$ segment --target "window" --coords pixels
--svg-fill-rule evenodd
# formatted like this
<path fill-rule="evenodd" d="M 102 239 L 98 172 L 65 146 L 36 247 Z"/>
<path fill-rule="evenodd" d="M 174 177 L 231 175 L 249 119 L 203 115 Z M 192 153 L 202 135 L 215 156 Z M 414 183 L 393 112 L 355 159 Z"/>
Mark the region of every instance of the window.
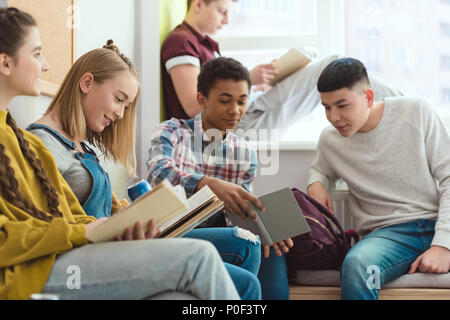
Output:
<path fill-rule="evenodd" d="M 261 63 L 267 63 L 287 52 L 292 47 L 302 49 L 312 56 L 322 56 L 338 52 L 343 53 L 343 41 L 339 38 L 342 34 L 343 18 L 342 0 L 240 0 L 235 3 L 235 7 L 230 18 L 230 23 L 218 34 L 217 39 L 221 46 L 222 55 L 230 56 L 242 62 L 250 69 Z M 322 129 L 327 124 L 322 107 L 303 119 L 302 124 L 292 126 L 293 132 L 289 132 L 281 139 L 285 141 L 296 141 L 300 135 L 303 141 L 316 141 Z"/>
<path fill-rule="evenodd" d="M 450 47 L 447 43 L 450 36 L 450 18 L 444 13 L 448 13 L 450 1 L 436 0 L 376 0 L 345 0 L 345 11 L 346 17 L 345 38 L 346 54 L 360 59 L 367 65 L 369 71 L 402 91 L 405 95 L 423 96 L 429 99 L 439 108 L 450 111 L 450 101 L 446 87 L 450 79 Z M 370 63 L 371 59 L 369 51 L 377 51 L 380 55 L 380 60 L 378 64 Z M 371 33 L 376 33 L 378 37 L 370 37 Z"/>
<path fill-rule="evenodd" d="M 450 44 L 448 40 L 450 34 L 450 0 L 275 0 L 239 0 L 229 24 L 219 36 L 223 54 L 235 57 L 251 68 L 260 63 L 266 63 L 281 55 L 290 47 L 308 48 L 320 57 L 337 53 L 357 58 L 364 62 L 370 74 L 375 75 L 407 95 L 424 96 L 429 99 L 440 109 L 450 111 L 450 101 L 447 86 L 450 81 Z M 297 141 L 300 136 L 302 141 L 313 141 L 317 140 L 323 128 L 328 125 L 324 115 L 323 108 L 319 107 L 309 115 L 291 127 L 291 131 L 282 137 L 282 141 Z"/>

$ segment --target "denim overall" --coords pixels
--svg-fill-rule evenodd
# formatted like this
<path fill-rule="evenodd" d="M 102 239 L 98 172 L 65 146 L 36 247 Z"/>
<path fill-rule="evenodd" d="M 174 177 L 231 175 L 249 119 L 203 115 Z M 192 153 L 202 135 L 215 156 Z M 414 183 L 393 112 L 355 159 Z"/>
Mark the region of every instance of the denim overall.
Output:
<path fill-rule="evenodd" d="M 109 217 L 111 213 L 112 203 L 112 191 L 110 179 L 108 174 L 100 165 L 96 153 L 84 142 L 80 142 L 85 153 L 76 152 L 75 156 L 89 173 L 91 175 L 93 183 L 91 191 L 87 199 L 82 205 L 86 214 L 93 216 L 97 219 L 103 217 Z M 32 124 L 26 130 L 39 129 L 44 130 L 56 137 L 67 149 L 76 151 L 76 144 L 65 138 L 59 133 L 46 125 L 36 124 Z"/>

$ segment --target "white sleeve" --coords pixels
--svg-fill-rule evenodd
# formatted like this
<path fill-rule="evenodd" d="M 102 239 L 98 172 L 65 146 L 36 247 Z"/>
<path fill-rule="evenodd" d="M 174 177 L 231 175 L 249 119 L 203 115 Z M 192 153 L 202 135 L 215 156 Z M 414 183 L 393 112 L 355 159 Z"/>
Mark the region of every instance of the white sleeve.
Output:
<path fill-rule="evenodd" d="M 431 104 L 426 99 L 422 103 L 424 132 L 425 142 L 425 149 L 431 173 L 439 184 L 439 209 L 438 216 L 435 228 L 435 234 L 431 245 L 437 245 L 445 247 L 450 250 L 450 158 L 448 150 L 450 150 L 450 138 L 445 125 L 439 117 Z"/>
<path fill-rule="evenodd" d="M 172 58 L 167 61 L 165 65 L 167 72 L 170 72 L 171 69 L 177 66 L 182 65 L 192 65 L 198 68 L 200 68 L 200 60 L 196 57 L 188 55 L 184 55 L 186 56 L 180 56 Z"/>

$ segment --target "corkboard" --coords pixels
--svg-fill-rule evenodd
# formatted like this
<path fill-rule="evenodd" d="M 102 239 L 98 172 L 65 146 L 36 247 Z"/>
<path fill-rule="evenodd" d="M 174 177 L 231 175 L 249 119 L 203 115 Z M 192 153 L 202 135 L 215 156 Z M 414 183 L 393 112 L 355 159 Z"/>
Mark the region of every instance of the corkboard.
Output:
<path fill-rule="evenodd" d="M 74 63 L 75 55 L 75 49 L 76 29 L 72 27 L 74 14 L 73 9 L 76 4 L 76 0 L 8 0 L 8 6 L 12 7 L 16 7 L 31 14 L 37 22 L 40 33 L 43 52 L 50 67 L 49 71 L 45 73 L 42 78 L 41 85 L 42 93 L 49 96 L 54 96 L 68 71 Z"/>

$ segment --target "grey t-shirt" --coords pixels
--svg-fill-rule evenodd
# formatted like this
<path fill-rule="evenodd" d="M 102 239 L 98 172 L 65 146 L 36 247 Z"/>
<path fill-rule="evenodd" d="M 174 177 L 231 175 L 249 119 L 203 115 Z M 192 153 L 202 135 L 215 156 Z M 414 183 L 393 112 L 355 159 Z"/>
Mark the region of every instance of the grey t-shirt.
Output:
<path fill-rule="evenodd" d="M 91 192 L 93 185 L 93 181 L 89 172 L 76 157 L 77 151 L 73 150 L 69 145 L 64 143 L 53 135 L 45 130 L 41 129 L 29 129 L 31 133 L 40 138 L 53 155 L 56 161 L 58 169 L 71 188 L 74 193 L 79 200 L 80 204 L 84 205 Z M 71 142 L 66 139 L 68 144 Z"/>
<path fill-rule="evenodd" d="M 349 190 L 349 210 L 355 222 L 355 229 L 363 235 L 379 228 L 420 219 L 437 220 L 434 239 L 432 244 L 450 248 L 450 137 L 444 124 L 428 101 L 418 98 L 397 97 L 385 99 L 386 104 L 381 121 L 375 129 L 367 133 L 357 133 L 351 137 L 342 137 L 335 128 L 329 127 L 322 132 L 318 145 L 317 156 L 311 167 L 308 185 L 321 181 L 327 189 L 337 179 L 342 179 L 347 183 Z"/>

